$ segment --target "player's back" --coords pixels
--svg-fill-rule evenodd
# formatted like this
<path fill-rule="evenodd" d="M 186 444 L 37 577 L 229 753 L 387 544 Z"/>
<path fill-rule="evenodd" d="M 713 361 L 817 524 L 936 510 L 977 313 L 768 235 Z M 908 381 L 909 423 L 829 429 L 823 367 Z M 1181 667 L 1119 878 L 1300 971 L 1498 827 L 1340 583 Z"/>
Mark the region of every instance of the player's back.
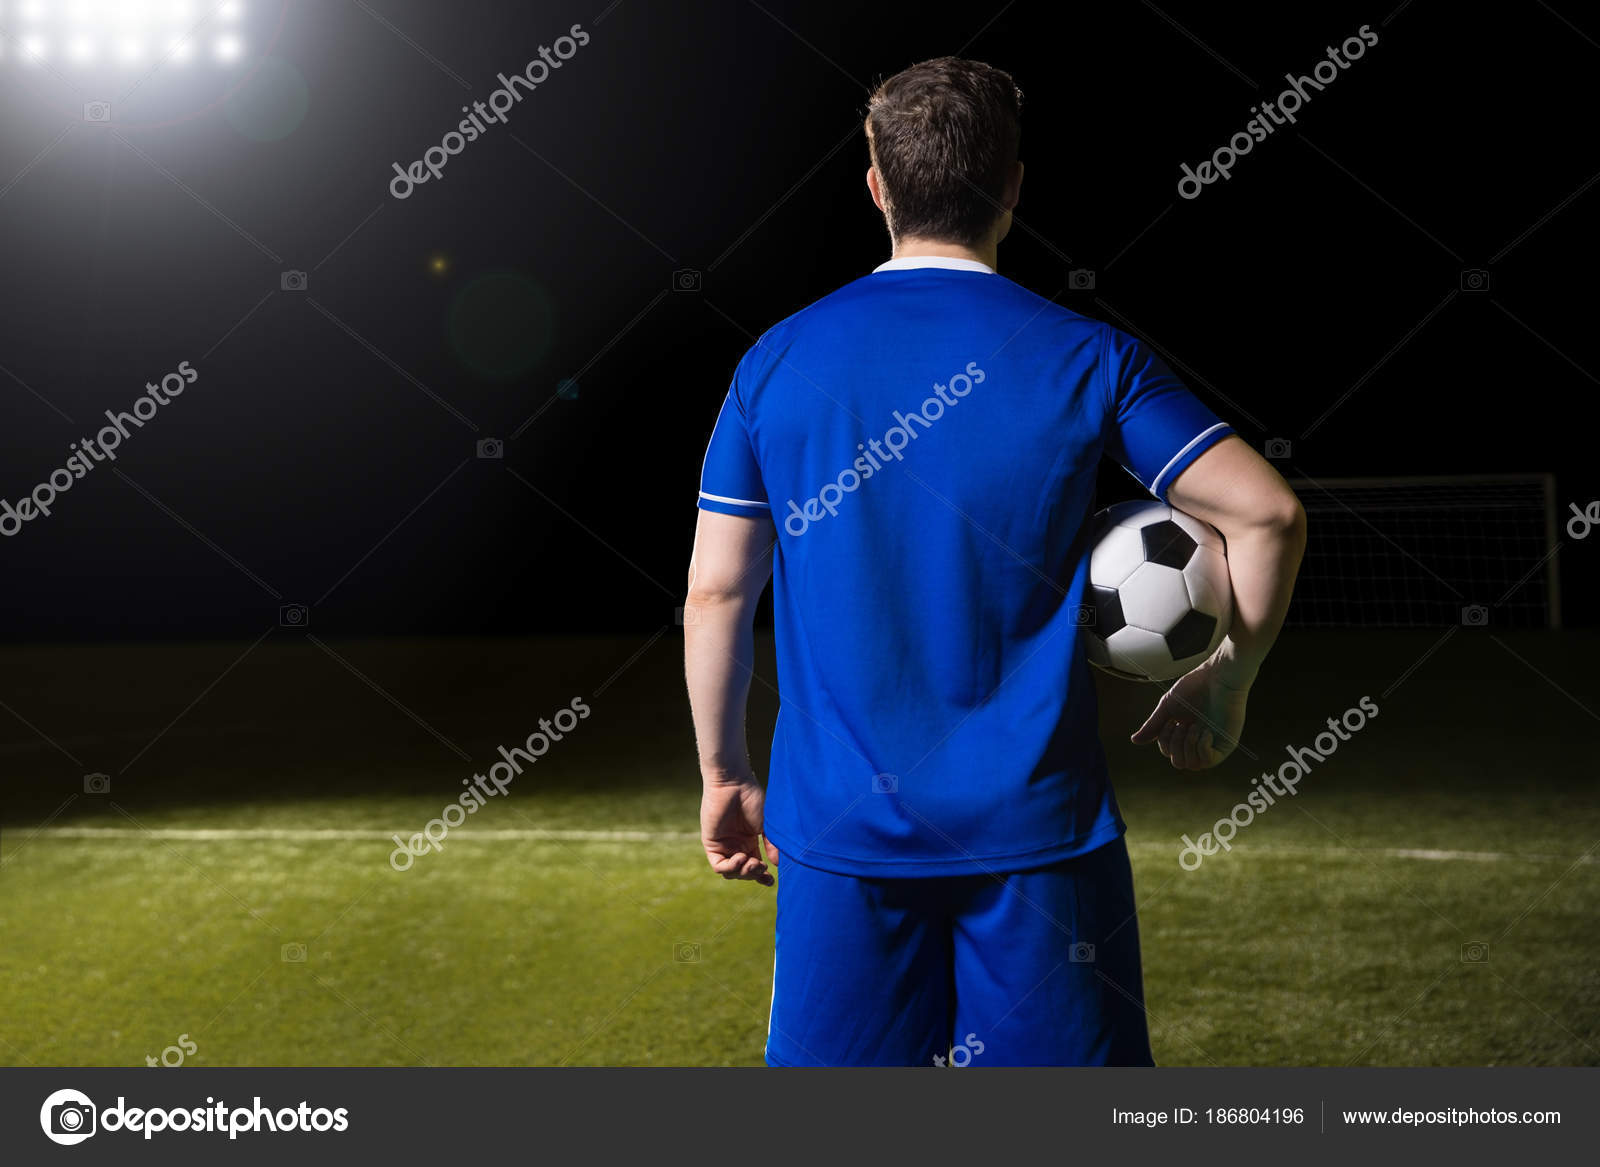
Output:
<path fill-rule="evenodd" d="M 1078 635 L 1086 568 L 1086 526 L 1097 468 L 1107 448 L 1146 481 L 1181 468 L 1180 447 L 1204 431 L 1226 430 L 1132 339 L 1038 297 L 1007 279 L 973 266 L 880 269 L 770 329 L 741 362 L 706 460 L 701 505 L 734 513 L 770 512 L 778 533 L 773 579 L 782 709 L 774 740 L 767 809 L 767 832 L 792 859 L 842 871 L 941 874 L 997 862 L 1047 862 L 1091 849 L 1121 832 L 1097 735 L 1093 688 Z M 1143 409 L 1152 425 L 1128 424 Z"/>

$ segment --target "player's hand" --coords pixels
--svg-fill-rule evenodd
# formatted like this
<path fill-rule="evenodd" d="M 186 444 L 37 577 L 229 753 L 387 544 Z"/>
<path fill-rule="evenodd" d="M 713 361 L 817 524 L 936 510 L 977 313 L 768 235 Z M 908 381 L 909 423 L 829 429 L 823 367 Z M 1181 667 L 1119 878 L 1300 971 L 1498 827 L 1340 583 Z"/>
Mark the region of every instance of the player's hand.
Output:
<path fill-rule="evenodd" d="M 1223 761 L 1236 747 L 1244 725 L 1248 689 L 1227 688 L 1216 674 L 1212 664 L 1207 662 L 1185 674 L 1162 696 L 1150 717 L 1130 738 L 1136 744 L 1157 743 L 1161 752 L 1177 770 L 1197 770 L 1209 768 Z"/>
<path fill-rule="evenodd" d="M 725 879 L 753 880 L 764 886 L 773 886 L 775 880 L 763 858 L 761 833 L 763 824 L 764 790 L 753 776 L 739 778 L 706 780 L 703 789 L 700 817 L 702 841 L 711 868 Z M 775 847 L 767 843 L 774 867 L 779 858 Z"/>

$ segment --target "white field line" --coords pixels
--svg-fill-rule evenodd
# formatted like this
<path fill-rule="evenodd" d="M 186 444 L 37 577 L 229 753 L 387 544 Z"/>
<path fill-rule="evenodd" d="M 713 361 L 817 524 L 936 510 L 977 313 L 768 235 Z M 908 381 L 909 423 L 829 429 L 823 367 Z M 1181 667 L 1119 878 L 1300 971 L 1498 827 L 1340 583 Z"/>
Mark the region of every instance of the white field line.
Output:
<path fill-rule="evenodd" d="M 48 827 L 28 838 L 102 840 L 137 839 L 184 842 L 270 841 L 309 842 L 330 841 L 391 841 L 395 832 L 406 838 L 410 831 L 389 832 L 379 829 L 265 828 L 202 828 Z M 633 829 L 610 830 L 515 828 L 459 828 L 450 835 L 450 841 L 513 842 L 677 842 L 698 841 L 699 833 Z M 1502 862 L 1573 862 L 1572 857 L 1544 854 L 1402 848 L 1355 849 L 1331 847 L 1241 846 L 1236 849 L 1246 854 L 1328 856 L 1354 853 L 1385 858 L 1429 861 Z M 1129 849 L 1143 853 L 1178 851 L 1170 844 L 1147 840 L 1131 841 Z M 1590 854 L 1580 857 L 1578 862 L 1590 864 L 1600 862 L 1600 856 Z"/>
<path fill-rule="evenodd" d="M 143 839 L 202 842 L 221 841 L 392 841 L 395 833 L 407 838 L 414 830 L 286 828 L 202 828 L 54 827 L 39 831 L 35 838 L 118 839 Z M 699 833 L 654 831 L 641 829 L 600 830 L 517 828 L 507 829 L 453 828 L 450 842 L 471 838 L 489 842 L 524 841 L 643 842 L 699 840 Z"/>

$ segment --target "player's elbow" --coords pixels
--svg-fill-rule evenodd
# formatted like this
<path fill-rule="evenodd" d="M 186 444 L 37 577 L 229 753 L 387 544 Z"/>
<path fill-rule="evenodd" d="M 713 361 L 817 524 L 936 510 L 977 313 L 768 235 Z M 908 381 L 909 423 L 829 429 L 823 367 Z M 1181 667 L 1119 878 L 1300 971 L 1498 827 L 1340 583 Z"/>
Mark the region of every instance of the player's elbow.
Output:
<path fill-rule="evenodd" d="M 685 603 L 687 609 L 706 611 L 749 604 L 759 597 L 759 592 L 749 574 L 741 575 L 729 573 L 708 573 L 691 570 L 688 581 Z"/>
<path fill-rule="evenodd" d="M 1264 508 L 1260 526 L 1285 542 L 1298 547 L 1304 547 L 1307 533 L 1307 517 L 1303 506 L 1293 491 L 1285 487 L 1282 491 L 1276 492 L 1273 498 Z"/>
<path fill-rule="evenodd" d="M 1303 545 L 1306 532 L 1306 515 L 1303 507 L 1291 489 L 1284 483 L 1257 493 L 1246 506 L 1241 507 L 1224 521 L 1217 524 L 1227 538 L 1263 539 L 1294 545 Z"/>

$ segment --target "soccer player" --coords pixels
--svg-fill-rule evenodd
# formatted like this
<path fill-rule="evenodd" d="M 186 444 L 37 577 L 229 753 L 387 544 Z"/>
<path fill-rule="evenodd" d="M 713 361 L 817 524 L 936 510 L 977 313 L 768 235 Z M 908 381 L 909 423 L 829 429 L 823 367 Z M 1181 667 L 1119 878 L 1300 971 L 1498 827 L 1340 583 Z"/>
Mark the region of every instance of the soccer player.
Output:
<path fill-rule="evenodd" d="M 702 844 L 715 873 L 777 888 L 776 956 L 766 1058 L 769 1065 L 1151 1065 L 1134 900 L 1124 829 L 1097 734 L 1096 699 L 1077 616 L 1086 588 L 1091 497 L 1101 457 L 1113 457 L 1156 497 L 1213 524 L 1226 536 L 1235 597 L 1232 631 L 1210 659 L 1174 684 L 1131 740 L 1155 744 L 1177 769 L 1213 767 L 1234 749 L 1244 722 L 1247 693 L 1282 623 L 1304 543 L 1305 513 L 1281 477 L 1135 338 L 1033 294 L 995 271 L 1020 193 L 1019 91 L 1007 73 L 974 61 L 942 57 L 887 79 L 869 99 L 867 184 L 892 239 L 892 259 L 767 331 L 739 362 L 705 454 L 686 606 L 686 670 L 703 781 Z M 749 758 L 744 722 L 753 658 L 753 612 L 769 578 L 773 578 L 780 707 L 765 790 Z"/>

